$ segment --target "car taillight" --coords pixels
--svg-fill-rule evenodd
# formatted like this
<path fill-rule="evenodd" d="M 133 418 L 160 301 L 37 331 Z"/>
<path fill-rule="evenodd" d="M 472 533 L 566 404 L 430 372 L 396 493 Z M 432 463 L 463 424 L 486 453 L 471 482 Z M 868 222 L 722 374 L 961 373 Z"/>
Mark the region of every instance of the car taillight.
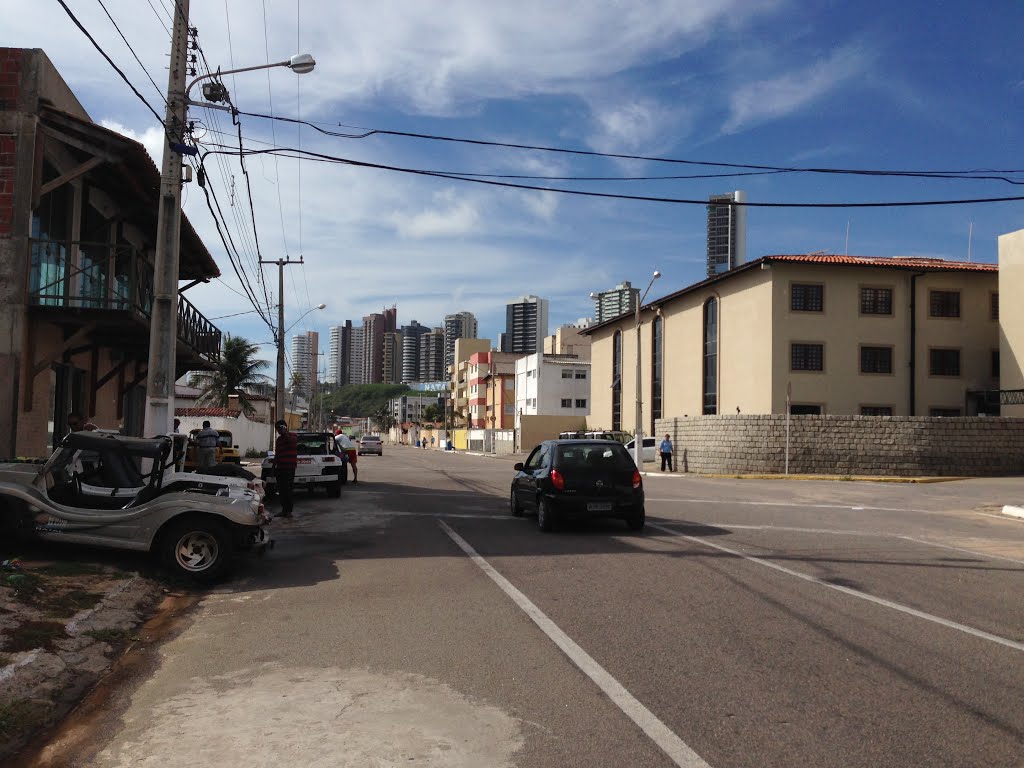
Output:
<path fill-rule="evenodd" d="M 640 471 L 637 469 L 635 469 L 633 474 L 632 483 L 632 488 L 636 489 L 640 488 L 642 484 L 642 479 Z"/>
<path fill-rule="evenodd" d="M 557 470 L 553 469 L 550 475 L 551 482 L 554 488 L 560 491 L 564 490 L 565 484 L 563 475 Z"/>
<path fill-rule="evenodd" d="M 323 459 L 324 462 L 329 463 L 334 462 L 335 458 L 332 456 L 325 456 Z"/>

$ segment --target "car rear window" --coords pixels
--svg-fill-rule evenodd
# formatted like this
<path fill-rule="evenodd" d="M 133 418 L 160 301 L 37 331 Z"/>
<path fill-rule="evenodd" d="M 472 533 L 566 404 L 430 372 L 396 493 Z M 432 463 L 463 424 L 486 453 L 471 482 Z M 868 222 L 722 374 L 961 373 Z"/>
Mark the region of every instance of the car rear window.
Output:
<path fill-rule="evenodd" d="M 381 438 L 377 436 L 364 436 L 362 439 L 363 442 L 380 442 Z"/>
<path fill-rule="evenodd" d="M 610 443 L 598 444 L 559 445 L 557 449 L 557 466 L 564 469 L 577 468 L 585 468 L 615 471 L 633 468 L 633 462 L 626 450 L 620 443 Z"/>
<path fill-rule="evenodd" d="M 317 435 L 315 436 L 299 436 L 297 448 L 297 453 L 301 455 L 326 455 L 330 453 L 327 436 Z"/>

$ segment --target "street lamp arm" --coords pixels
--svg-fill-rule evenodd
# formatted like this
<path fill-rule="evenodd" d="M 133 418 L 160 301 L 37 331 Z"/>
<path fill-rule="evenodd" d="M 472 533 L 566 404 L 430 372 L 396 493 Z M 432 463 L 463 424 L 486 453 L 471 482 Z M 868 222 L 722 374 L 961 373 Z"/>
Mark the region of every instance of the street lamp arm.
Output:
<path fill-rule="evenodd" d="M 309 309 L 305 312 L 284 331 L 284 336 L 304 319 L 307 315 L 314 311 L 323 309 L 327 306 L 323 303 Z"/>
<path fill-rule="evenodd" d="M 642 425 L 642 387 L 641 364 L 641 322 L 640 313 L 642 304 L 653 284 L 661 275 L 660 271 L 655 270 L 647 287 L 637 301 L 635 309 L 636 355 L 635 375 L 636 379 L 636 401 L 634 443 L 634 460 L 638 470 L 643 469 L 642 456 L 643 430 Z"/>
<path fill-rule="evenodd" d="M 202 80 L 250 71 L 281 67 L 288 67 L 298 74 L 303 74 L 313 71 L 316 62 L 311 54 L 298 54 L 285 61 L 239 68 L 209 73 L 196 77 L 185 87 L 185 98 L 189 98 L 188 93 L 194 85 Z"/>

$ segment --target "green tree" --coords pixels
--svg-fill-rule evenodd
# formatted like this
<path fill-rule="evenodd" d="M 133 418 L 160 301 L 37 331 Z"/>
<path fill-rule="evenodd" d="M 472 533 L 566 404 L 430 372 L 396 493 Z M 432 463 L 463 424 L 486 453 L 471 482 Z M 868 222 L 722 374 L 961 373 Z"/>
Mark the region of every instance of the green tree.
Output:
<path fill-rule="evenodd" d="M 396 425 L 397 421 L 389 407 L 385 405 L 374 412 L 371 418 L 378 425 L 382 431 L 390 431 Z"/>
<path fill-rule="evenodd" d="M 227 334 L 224 339 L 219 359 L 214 370 L 195 372 L 189 377 L 189 385 L 202 390 L 197 402 L 202 405 L 227 408 L 230 396 L 237 394 L 240 408 L 248 417 L 255 415 L 255 407 L 247 396 L 254 390 L 267 383 L 270 379 L 260 372 L 269 366 L 267 361 L 256 358 L 259 347 L 244 338 Z"/>
<path fill-rule="evenodd" d="M 439 422 L 444 420 L 444 412 L 442 407 L 435 404 L 427 405 L 423 410 L 423 419 L 425 422 L 434 423 Z"/>

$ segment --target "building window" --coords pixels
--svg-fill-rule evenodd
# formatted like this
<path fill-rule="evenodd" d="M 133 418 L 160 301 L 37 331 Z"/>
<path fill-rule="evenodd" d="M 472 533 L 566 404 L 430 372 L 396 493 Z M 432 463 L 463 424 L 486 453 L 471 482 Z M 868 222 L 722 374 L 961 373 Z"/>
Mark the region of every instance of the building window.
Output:
<path fill-rule="evenodd" d="M 717 408 L 718 373 L 717 358 L 718 316 L 718 299 L 713 297 L 707 300 L 704 305 L 703 329 L 704 333 L 703 344 L 703 414 L 717 414 Z"/>
<path fill-rule="evenodd" d="M 657 315 L 652 322 L 652 367 L 651 402 L 651 433 L 653 434 L 655 420 L 662 418 L 662 404 L 663 350 L 663 319 Z"/>
<path fill-rule="evenodd" d="M 564 367 L 561 371 L 561 379 L 573 379 L 573 369 L 566 369 Z"/>
<path fill-rule="evenodd" d="M 791 311 L 823 312 L 823 286 L 819 284 L 793 284 L 791 287 Z"/>
<path fill-rule="evenodd" d="M 823 371 L 823 344 L 795 343 L 791 345 L 791 370 L 796 371 Z"/>
<path fill-rule="evenodd" d="M 617 329 L 613 337 L 612 394 L 612 430 L 621 430 L 622 364 L 622 331 Z"/>
<path fill-rule="evenodd" d="M 999 379 L 1000 375 L 1000 350 L 992 350 L 991 355 L 991 377 L 994 379 Z"/>
<path fill-rule="evenodd" d="M 860 415 L 865 416 L 893 416 L 893 408 L 890 406 L 861 406 L 860 411 Z"/>
<path fill-rule="evenodd" d="M 797 404 L 795 403 L 790 405 L 790 413 L 793 415 L 821 415 L 822 407 L 820 404 Z"/>
<path fill-rule="evenodd" d="M 575 399 L 575 408 L 587 408 L 587 399 Z"/>
<path fill-rule="evenodd" d="M 992 293 L 990 296 L 990 319 L 993 321 L 999 321 L 999 293 Z"/>
<path fill-rule="evenodd" d="M 587 380 L 587 370 L 575 370 L 575 380 Z"/>
<path fill-rule="evenodd" d="M 892 298 L 893 292 L 891 288 L 862 287 L 860 290 L 860 310 L 861 314 L 892 315 Z"/>
<path fill-rule="evenodd" d="M 958 417 L 962 414 L 960 408 L 934 407 L 929 409 L 929 416 L 936 417 Z"/>
<path fill-rule="evenodd" d="M 572 398 L 561 398 L 561 408 L 572 408 Z"/>
<path fill-rule="evenodd" d="M 929 349 L 930 365 L 930 375 L 935 376 L 951 376 L 955 377 L 960 375 L 960 349 Z"/>
<path fill-rule="evenodd" d="M 892 347 L 873 347 L 863 346 L 860 351 L 860 369 L 861 373 L 875 374 L 892 374 Z"/>
<path fill-rule="evenodd" d="M 935 317 L 956 318 L 960 317 L 960 291 L 933 291 L 930 291 L 930 316 Z"/>

